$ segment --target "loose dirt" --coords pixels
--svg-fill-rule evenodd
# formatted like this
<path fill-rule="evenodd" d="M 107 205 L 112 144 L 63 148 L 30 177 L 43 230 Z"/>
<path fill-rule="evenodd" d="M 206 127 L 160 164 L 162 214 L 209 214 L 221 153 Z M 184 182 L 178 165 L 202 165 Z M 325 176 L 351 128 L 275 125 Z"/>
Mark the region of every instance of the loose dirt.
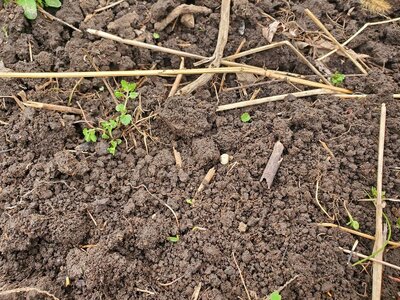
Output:
<path fill-rule="evenodd" d="M 380 104 L 386 102 L 388 111 L 384 174 L 384 189 L 388 198 L 398 198 L 400 190 L 400 162 L 400 102 L 391 95 L 400 92 L 400 28 L 398 23 L 368 28 L 348 46 L 357 52 L 369 55 L 372 68 L 367 77 L 346 77 L 345 87 L 369 95 L 366 99 L 341 99 L 327 95 L 296 99 L 289 97 L 283 101 L 219 113 L 215 112 L 217 105 L 248 99 L 241 90 L 223 91 L 216 97 L 214 83 L 219 87 L 219 79 L 190 96 L 177 96 L 166 99 L 174 78 L 147 78 L 139 89 L 144 115 L 157 114 L 150 122 L 147 153 L 142 134 L 131 133 L 128 148 L 123 142 L 114 157 L 107 153 L 105 143 L 90 144 L 83 142 L 82 129 L 86 126 L 81 116 L 27 108 L 22 112 L 11 98 L 0 98 L 0 148 L 0 291 L 20 287 L 36 287 L 49 292 L 61 299 L 190 299 L 197 285 L 202 284 L 199 299 L 246 299 L 245 291 L 232 258 L 234 252 L 253 299 L 264 297 L 298 275 L 282 292 L 283 299 L 361 299 L 371 297 L 371 263 L 355 267 L 346 264 L 348 257 L 338 247 L 349 249 L 359 239 L 358 253 L 371 254 L 373 242 L 337 230 L 319 227 L 316 223 L 329 221 L 315 202 L 316 184 L 319 180 L 318 201 L 345 227 L 348 219 L 342 203 L 345 199 L 354 218 L 360 222 L 360 231 L 374 235 L 375 207 L 371 202 L 359 202 L 376 183 L 377 156 Z M 160 69 L 179 68 L 181 58 L 136 48 L 75 31 L 40 15 L 36 21 L 27 22 L 20 8 L 10 5 L 0 11 L 0 60 L 12 71 L 93 71 L 90 56 L 100 70 L 150 69 L 153 65 Z M 125 1 L 112 8 L 91 16 L 95 9 L 107 5 L 103 0 L 79 1 L 65 0 L 61 9 L 50 13 L 83 30 L 92 28 L 206 56 L 212 56 L 218 35 L 219 13 L 218 1 L 198 0 L 190 2 L 213 9 L 211 15 L 195 15 L 196 27 L 190 30 L 178 22 L 162 31 L 157 42 L 152 36 L 154 24 L 164 18 L 172 9 L 185 1 Z M 339 41 L 344 41 L 366 23 L 382 19 L 363 10 L 357 1 L 243 1 L 233 1 L 229 39 L 225 54 L 233 54 L 245 37 L 244 50 L 267 44 L 261 30 L 271 22 L 262 11 L 280 20 L 293 21 L 308 30 L 317 30 L 304 13 L 305 8 L 311 9 Z M 24 90 L 29 100 L 66 105 L 77 79 L 64 79 L 56 81 L 25 79 L 18 80 L 0 79 L 0 96 L 8 96 Z M 72 97 L 73 107 L 79 102 L 91 122 L 109 116 L 115 105 L 101 79 L 83 79 Z M 283 47 L 237 60 L 252 65 L 308 75 L 313 74 L 290 49 Z M 259 180 L 277 139 L 285 146 L 283 161 L 271 189 Z M 382 299 L 399 299 L 399 284 L 387 276 L 399 277 L 399 272 L 385 267 Z M 294 92 L 297 88 L 285 82 L 271 81 L 262 87 L 258 97 Z M 343 57 L 332 55 L 327 62 L 328 68 L 348 74 L 359 73 L 353 64 Z M 400 231 L 394 224 L 400 216 L 399 202 L 388 202 L 385 211 L 392 225 L 392 240 L 400 241 Z M 185 200 L 192 198 L 210 167 L 216 167 L 216 176 L 190 206 Z M 31 292 L 5 296 L 1 299 L 47 299 L 42 295 Z M 385 261 L 399 265 L 400 257 L 398 249 L 385 252 Z M 175 164 L 173 146 L 181 153 L 184 167 L 178 168 Z M 228 166 L 219 164 L 219 155 L 227 152 L 232 158 Z M 227 75 L 224 87 L 236 87 L 236 76 Z M 398 17 L 400 2 L 395 0 L 390 17 Z M 248 111 L 252 118 L 250 123 L 242 123 L 239 116 Z M 312 52 L 307 47 L 302 52 L 313 62 Z M 166 238 L 178 235 L 180 241 L 172 244 Z M 278 32 L 273 41 L 289 39 Z M 320 141 L 327 144 L 334 158 L 323 148 Z M 184 76 L 183 83 L 191 81 L 196 76 Z M 250 96 L 258 87 L 245 89 Z M 175 212 L 179 221 L 179 227 L 171 210 Z M 188 58 L 186 65 L 194 63 Z"/>

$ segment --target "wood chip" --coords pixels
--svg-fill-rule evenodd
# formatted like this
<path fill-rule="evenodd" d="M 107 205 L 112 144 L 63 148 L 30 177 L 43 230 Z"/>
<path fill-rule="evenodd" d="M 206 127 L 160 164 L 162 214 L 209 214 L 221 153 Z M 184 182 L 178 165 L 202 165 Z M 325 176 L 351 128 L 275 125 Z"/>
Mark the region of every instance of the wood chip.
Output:
<path fill-rule="evenodd" d="M 279 141 L 275 143 L 272 154 L 271 155 L 269 160 L 260 180 L 261 182 L 264 178 L 267 182 L 267 185 L 269 189 L 272 185 L 273 181 L 282 161 L 282 155 L 284 148 L 283 144 Z"/>

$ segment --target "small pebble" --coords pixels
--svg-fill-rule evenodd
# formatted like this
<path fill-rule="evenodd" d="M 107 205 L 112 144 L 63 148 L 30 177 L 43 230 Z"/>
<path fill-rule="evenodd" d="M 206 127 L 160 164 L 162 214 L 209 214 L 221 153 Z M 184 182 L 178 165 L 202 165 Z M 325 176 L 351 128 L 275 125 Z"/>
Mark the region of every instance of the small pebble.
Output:
<path fill-rule="evenodd" d="M 239 232 L 243 232 L 242 233 L 246 232 L 247 228 L 247 225 L 245 223 L 241 222 L 240 221 L 238 228 Z"/>
<path fill-rule="evenodd" d="M 225 153 L 224 155 L 223 153 L 220 157 L 220 161 L 222 165 L 227 165 L 229 162 L 229 155 Z"/>

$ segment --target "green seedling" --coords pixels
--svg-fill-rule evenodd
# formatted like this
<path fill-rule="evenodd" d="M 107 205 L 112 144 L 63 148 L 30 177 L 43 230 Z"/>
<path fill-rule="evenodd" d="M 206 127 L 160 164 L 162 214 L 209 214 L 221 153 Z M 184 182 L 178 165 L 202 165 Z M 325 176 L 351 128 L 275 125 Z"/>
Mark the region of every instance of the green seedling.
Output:
<path fill-rule="evenodd" d="M 280 291 L 274 291 L 274 292 L 270 294 L 268 298 L 270 299 L 268 300 L 281 300 L 282 298 L 279 292 Z"/>
<path fill-rule="evenodd" d="M 131 124 L 133 119 L 132 115 L 128 113 L 128 109 L 127 105 L 129 100 L 135 100 L 139 95 L 136 91 L 136 83 L 130 83 L 122 79 L 120 88 L 114 91 L 114 93 L 117 99 L 122 100 L 122 102 L 117 104 L 115 108 L 117 115 L 114 117 L 100 123 L 100 127 L 90 129 L 86 128 L 83 129 L 84 138 L 86 142 L 97 142 L 97 137 L 96 132 L 99 132 L 102 139 L 109 140 L 109 146 L 107 149 L 110 154 L 115 155 L 117 148 L 122 142 L 120 138 L 114 136 L 114 130 Z"/>
<path fill-rule="evenodd" d="M 153 34 L 153 38 L 157 40 L 158 39 L 160 39 L 160 37 L 159 33 L 155 32 Z"/>
<path fill-rule="evenodd" d="M 190 205 L 193 205 L 193 201 L 194 203 L 193 199 L 186 199 L 185 202 Z"/>
<path fill-rule="evenodd" d="M 360 228 L 359 222 L 354 219 L 349 211 L 346 206 L 346 202 L 344 202 L 344 207 L 348 215 L 349 221 L 349 222 L 345 224 L 350 226 L 355 230 L 359 230 L 359 226 Z"/>
<path fill-rule="evenodd" d="M 240 117 L 240 118 L 243 123 L 247 123 L 251 121 L 251 117 L 249 113 L 247 112 L 243 113 Z"/>
<path fill-rule="evenodd" d="M 32 20 L 36 19 L 37 15 L 37 6 L 41 7 L 46 6 L 56 8 L 60 8 L 62 3 L 58 0 L 16 0 L 17 5 L 21 6 L 23 8 L 25 17 L 30 20 Z"/>
<path fill-rule="evenodd" d="M 345 75 L 341 73 L 337 72 L 336 72 L 330 77 L 330 81 L 334 86 L 338 86 L 342 85 L 345 79 Z"/>
<path fill-rule="evenodd" d="M 85 141 L 88 142 L 96 142 L 97 140 L 96 131 L 97 130 L 93 128 L 93 129 L 84 128 L 83 132 Z"/>
<path fill-rule="evenodd" d="M 176 243 L 179 242 L 180 238 L 179 235 L 175 235 L 177 236 L 170 236 L 166 239 L 172 243 Z"/>
<path fill-rule="evenodd" d="M 376 200 L 378 196 L 378 193 L 377 188 L 373 186 L 372 188 L 371 186 L 371 190 L 370 192 L 366 192 L 367 195 L 369 199 Z M 382 199 L 385 199 L 386 197 L 386 195 L 385 191 L 382 191 Z"/>

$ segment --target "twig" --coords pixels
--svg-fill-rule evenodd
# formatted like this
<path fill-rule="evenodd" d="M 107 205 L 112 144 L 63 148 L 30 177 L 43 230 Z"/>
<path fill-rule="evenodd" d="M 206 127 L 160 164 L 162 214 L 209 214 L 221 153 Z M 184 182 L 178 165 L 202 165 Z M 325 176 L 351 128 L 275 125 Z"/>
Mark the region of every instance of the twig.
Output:
<path fill-rule="evenodd" d="M 390 23 L 400 21 L 400 17 L 392 19 L 382 21 L 367 23 L 362 26 L 356 33 L 343 43 L 341 44 L 343 47 L 350 43 L 353 39 L 363 32 L 367 27 L 372 26 Z M 338 51 L 338 49 L 335 49 L 333 50 L 319 58 L 316 60 L 322 60 L 328 57 Z"/>
<path fill-rule="evenodd" d="M 369 257 L 365 255 L 360 253 L 345 249 L 341 247 L 339 247 L 339 249 L 348 254 L 353 254 L 361 258 L 367 258 L 372 261 L 375 262 L 379 263 L 379 264 L 387 266 L 397 270 L 400 270 L 400 267 L 389 263 L 375 258 L 368 258 Z"/>
<path fill-rule="evenodd" d="M 137 288 L 135 290 L 138 292 L 145 293 L 151 295 L 155 295 L 156 293 L 151 291 Z"/>
<path fill-rule="evenodd" d="M 217 43 L 213 56 L 212 55 L 213 60 L 210 65 L 210 68 L 217 68 L 220 66 L 223 55 L 224 50 L 228 40 L 230 17 L 231 0 L 222 0 L 221 9 L 221 14 L 219 27 L 219 31 Z M 203 74 L 193 82 L 187 85 L 178 91 L 178 94 L 182 95 L 186 95 L 191 93 L 200 87 L 205 85 L 212 79 L 213 75 L 211 74 Z"/>
<path fill-rule="evenodd" d="M 198 300 L 200 293 L 202 285 L 201 281 L 195 288 L 193 293 L 190 299 L 191 300 Z"/>
<path fill-rule="evenodd" d="M 377 182 L 377 197 L 375 207 L 376 205 L 376 220 L 375 237 L 374 252 L 379 251 L 375 257 L 378 260 L 383 261 L 383 255 L 384 249 L 380 250 L 384 246 L 383 227 L 382 223 L 383 213 L 382 188 L 383 167 L 384 151 L 385 136 L 386 124 L 386 106 L 383 102 L 381 109 L 380 129 L 379 140 L 378 159 Z M 383 266 L 377 262 L 373 262 L 373 274 L 372 297 L 373 300 L 377 300 L 381 299 L 382 280 Z"/>
<path fill-rule="evenodd" d="M 0 121 L 0 125 L 7 125 L 10 124 L 1 120 Z"/>
<path fill-rule="evenodd" d="M 120 4 L 121 3 L 125 1 L 126 0 L 121 0 L 117 1 L 106 6 L 99 8 L 95 10 L 94 9 L 94 13 L 98 13 L 102 11 L 106 10 Z"/>
<path fill-rule="evenodd" d="M 330 149 L 326 143 L 320 140 L 319 141 L 324 149 L 326 150 L 329 155 L 333 158 L 335 157 L 333 153 Z"/>
<path fill-rule="evenodd" d="M 272 153 L 264 170 L 260 180 L 261 181 L 265 179 L 267 183 L 268 189 L 270 189 L 272 185 L 273 181 L 282 161 L 283 160 L 282 155 L 284 148 L 283 144 L 279 141 L 277 141 L 274 146 L 273 149 Z"/>
<path fill-rule="evenodd" d="M 279 79 L 312 87 L 327 89 L 340 93 L 352 94 L 351 90 L 302 79 L 278 74 L 274 71 L 253 67 L 247 66 L 245 67 L 231 67 L 209 68 L 188 69 L 178 70 L 142 70 L 120 71 L 105 71 L 95 72 L 91 71 L 87 72 L 65 72 L 61 73 L 53 72 L 26 73 L 14 72 L 0 72 L 0 78 L 68 78 L 93 77 L 97 78 L 102 77 L 125 77 L 148 76 L 175 76 L 179 74 L 191 75 L 200 74 L 212 74 L 235 73 L 250 73 L 272 78 Z"/>
<path fill-rule="evenodd" d="M 33 291 L 39 294 L 41 294 L 49 297 L 53 299 L 54 300 L 61 300 L 54 295 L 46 291 L 33 287 L 24 287 L 22 288 L 18 288 L 4 291 L 0 291 L 0 296 L 5 296 L 14 294 L 18 293 L 27 292 L 31 292 Z"/>
<path fill-rule="evenodd" d="M 196 197 L 198 193 L 202 192 L 204 190 L 205 186 L 209 184 L 214 176 L 216 172 L 215 168 L 213 166 L 207 173 L 202 182 L 198 188 L 195 194 L 195 198 Z"/>
<path fill-rule="evenodd" d="M 178 74 L 180 75 L 177 75 L 173 85 L 171 88 L 170 92 L 168 96 L 169 97 L 171 97 L 175 95 L 176 91 L 177 91 L 182 79 L 183 75 L 182 74 Z M 181 58 L 180 69 L 184 69 L 185 64 L 185 60 L 184 57 Z"/>
<path fill-rule="evenodd" d="M 245 290 L 248 300 L 251 300 L 250 294 L 248 290 L 243 276 L 240 268 L 237 262 L 234 252 L 232 252 L 233 261 L 234 261 L 236 267 L 237 267 L 240 277 L 241 280 Z"/>
<path fill-rule="evenodd" d="M 332 85 L 331 82 L 324 77 L 317 68 L 312 65 L 302 53 L 298 50 L 288 41 L 283 41 L 275 43 L 259 47 L 235 54 L 224 58 L 224 60 L 231 60 L 246 56 L 260 52 L 279 47 L 286 45 L 296 54 L 301 61 L 305 64 L 319 77 L 328 85 Z"/>
<path fill-rule="evenodd" d="M 83 32 L 81 30 L 70 24 L 52 15 L 46 11 L 40 6 L 38 4 L 38 10 L 43 14 L 49 18 L 54 21 L 56 21 L 64 25 L 69 27 L 74 30 L 79 32 Z"/>
<path fill-rule="evenodd" d="M 375 237 L 349 228 L 343 227 L 339 225 L 331 223 L 320 223 L 316 225 L 330 228 L 337 228 L 345 232 L 349 233 L 365 238 L 372 240 L 375 240 Z M 388 241 L 388 245 L 390 245 L 396 247 L 400 247 L 400 242 Z"/>
<path fill-rule="evenodd" d="M 72 98 L 75 91 L 84 78 L 82 76 L 76 83 L 71 91 L 70 95 L 69 96 L 67 104 L 70 105 L 72 101 Z"/>
<path fill-rule="evenodd" d="M 176 282 L 182 279 L 185 275 L 183 275 L 170 282 L 166 283 L 160 283 L 158 282 L 159 285 L 165 287 L 172 285 Z"/>
<path fill-rule="evenodd" d="M 368 73 L 358 61 L 350 54 L 349 53 L 336 39 L 327 29 L 322 23 L 309 9 L 305 9 L 306 14 L 310 17 L 315 24 L 329 37 L 334 44 L 336 44 L 339 49 L 352 61 L 363 74 L 368 74 Z"/>
<path fill-rule="evenodd" d="M 87 210 L 87 212 L 93 223 L 94 223 L 95 227 L 98 227 L 98 225 L 92 214 L 91 214 L 89 210 Z"/>
<path fill-rule="evenodd" d="M 400 94 L 394 94 L 393 97 L 395 99 L 400 99 Z"/>
<path fill-rule="evenodd" d="M 41 109 L 43 109 L 55 111 L 66 113 L 78 114 L 81 115 L 82 113 L 80 109 L 64 106 L 51 104 L 45 103 L 36 102 L 32 101 L 28 101 L 26 102 L 22 102 L 23 105 L 29 107 Z"/>
<path fill-rule="evenodd" d="M 289 285 L 300 276 L 298 275 L 295 276 L 288 281 L 282 286 L 277 290 L 280 293 Z"/>
<path fill-rule="evenodd" d="M 235 103 L 218 106 L 217 111 L 217 112 L 240 108 L 256 105 L 277 101 L 284 100 L 287 96 L 292 95 L 297 98 L 312 96 L 317 95 L 330 94 L 333 92 L 323 89 L 313 89 L 315 90 L 311 90 L 299 92 L 285 94 L 250 100 L 238 102 Z"/>
<path fill-rule="evenodd" d="M 330 216 L 323 206 L 320 203 L 318 198 L 319 184 L 319 178 L 316 182 L 316 188 L 315 195 L 315 199 L 318 205 L 328 218 L 332 220 L 333 222 L 335 218 Z"/>
<path fill-rule="evenodd" d="M 160 22 L 156 23 L 154 26 L 155 30 L 160 31 L 164 30 L 165 28 L 177 18 L 181 15 L 186 14 L 193 14 L 197 13 L 204 14 L 211 14 L 212 10 L 206 7 L 193 5 L 182 4 L 175 8 L 165 19 Z"/>
<path fill-rule="evenodd" d="M 182 168 L 182 160 L 180 152 L 175 149 L 175 147 L 173 147 L 173 151 L 176 164 L 176 165 L 178 168 Z"/>

